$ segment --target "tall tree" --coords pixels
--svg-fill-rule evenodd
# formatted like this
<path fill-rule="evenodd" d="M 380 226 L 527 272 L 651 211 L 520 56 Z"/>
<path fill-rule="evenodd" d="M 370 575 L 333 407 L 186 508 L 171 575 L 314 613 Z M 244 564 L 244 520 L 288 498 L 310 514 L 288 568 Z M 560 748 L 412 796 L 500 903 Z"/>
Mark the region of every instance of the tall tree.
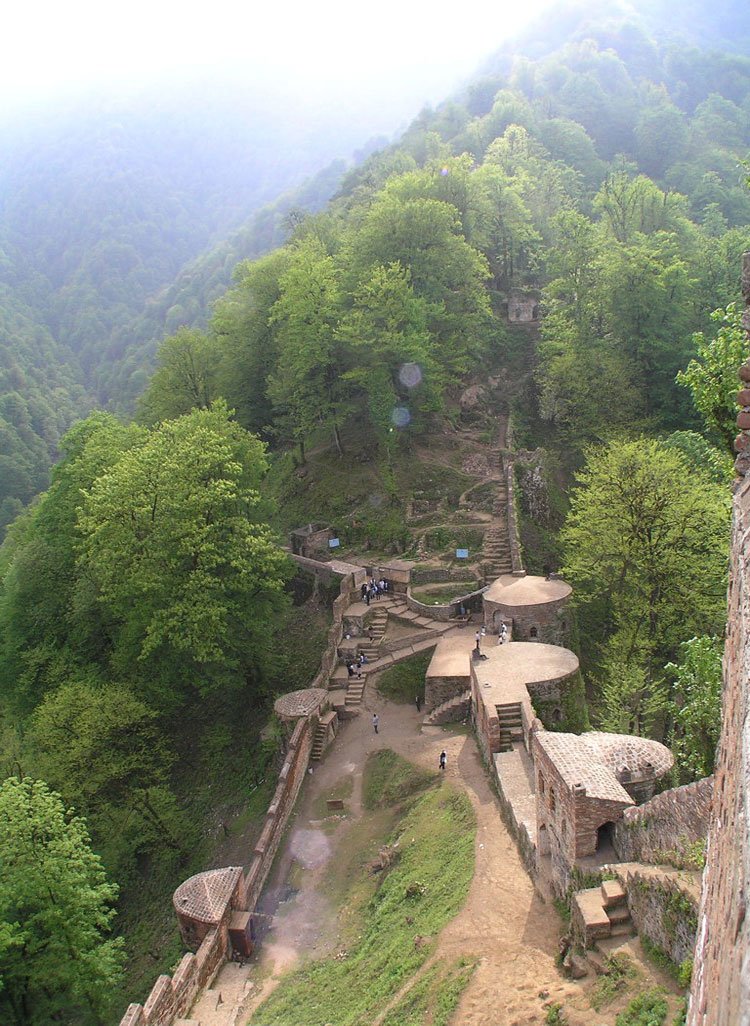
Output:
<path fill-rule="evenodd" d="M 74 1014 L 77 1022 L 103 1022 L 113 987 L 121 976 L 122 942 L 108 938 L 118 888 L 107 881 L 99 858 L 92 852 L 84 820 L 74 817 L 43 781 L 10 777 L 0 787 L 0 978 L 0 1009 L 3 1021 L 18 1026 L 43 1026 Z"/>
<path fill-rule="evenodd" d="M 287 423 L 286 431 L 299 443 L 303 454 L 305 441 L 318 426 L 331 428 L 339 455 L 344 455 L 339 426 L 347 396 L 341 385 L 341 374 L 344 369 L 341 348 L 337 342 L 335 329 L 340 313 L 341 296 L 336 267 L 320 241 L 310 234 L 294 249 L 289 269 L 279 278 L 280 294 L 270 312 L 270 323 L 275 326 L 279 356 L 275 370 L 269 380 L 268 393 L 277 410 L 277 420 Z"/>
<path fill-rule="evenodd" d="M 741 314 L 736 304 L 731 304 L 724 310 L 716 310 L 711 318 L 721 325 L 715 337 L 708 340 L 701 332 L 693 336 L 697 349 L 697 357 L 690 362 L 685 370 L 678 373 L 676 381 L 690 390 L 694 405 L 702 417 L 706 431 L 717 437 L 732 451 L 736 428 L 736 397 L 738 388 L 737 369 L 749 354 L 747 337 L 742 324 Z"/>
<path fill-rule="evenodd" d="M 648 682 L 660 679 L 665 662 L 676 655 L 680 644 L 695 633 L 721 632 L 725 614 L 725 584 L 730 498 L 722 487 L 693 472 L 680 454 L 655 440 L 642 438 L 631 442 L 615 442 L 589 452 L 586 465 L 579 475 L 561 538 L 565 552 L 564 573 L 573 585 L 588 637 L 600 639 L 597 653 L 588 646 L 588 658 L 607 658 L 601 644 L 617 633 L 619 658 L 626 663 L 634 660 L 644 667 Z"/>
<path fill-rule="evenodd" d="M 234 423 L 222 402 L 206 410 L 196 410 L 177 420 L 163 422 L 143 437 L 85 491 L 78 519 L 82 538 L 78 568 L 95 582 L 103 606 L 115 624 L 114 664 L 126 678 L 136 660 L 152 668 L 153 701 L 159 704 L 179 702 L 180 688 L 210 689 L 231 668 L 250 667 L 264 625 L 279 607 L 287 568 L 286 557 L 259 516 L 263 511 L 257 486 L 267 467 L 263 444 Z"/>

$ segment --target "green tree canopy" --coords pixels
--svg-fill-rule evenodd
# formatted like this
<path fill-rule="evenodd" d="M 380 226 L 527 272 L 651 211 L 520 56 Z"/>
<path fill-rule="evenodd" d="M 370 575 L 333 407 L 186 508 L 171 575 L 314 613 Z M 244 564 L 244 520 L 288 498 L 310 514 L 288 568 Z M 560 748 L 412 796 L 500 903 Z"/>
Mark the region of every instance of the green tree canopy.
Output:
<path fill-rule="evenodd" d="M 701 332 L 693 337 L 698 350 L 697 357 L 690 362 L 685 370 L 678 373 L 676 381 L 690 390 L 694 404 L 703 419 L 706 430 L 718 436 L 731 451 L 736 431 L 736 397 L 739 385 L 737 374 L 740 365 L 750 354 L 746 335 L 741 322 L 741 314 L 736 304 L 730 304 L 725 310 L 716 310 L 711 318 L 721 325 L 715 337 L 707 340 Z"/>
<path fill-rule="evenodd" d="M 266 467 L 264 445 L 233 422 L 224 404 L 216 403 L 208 410 L 197 410 L 145 432 L 83 495 L 78 521 L 82 537 L 78 567 L 96 583 L 102 604 L 117 625 L 114 662 L 126 674 L 133 660 L 156 660 L 156 665 L 180 666 L 190 682 L 200 690 L 211 686 L 211 668 L 246 665 L 252 642 L 279 604 L 288 562 L 266 526 L 257 519 L 262 507 L 257 487 Z"/>
<path fill-rule="evenodd" d="M 679 663 L 668 663 L 664 670 L 674 678 L 672 686 L 675 706 L 674 725 L 670 742 L 682 783 L 713 774 L 716 748 L 721 729 L 722 656 L 723 644 L 719 638 L 704 636 L 688 639 L 681 647 Z"/>
<path fill-rule="evenodd" d="M 69 814 L 61 800 L 43 781 L 10 777 L 0 787 L 0 978 L 0 1011 L 3 1021 L 18 1026 L 43 1026 L 76 1012 L 76 1022 L 102 1022 L 113 988 L 121 977 L 122 942 L 108 938 L 118 888 L 107 881 L 99 858 L 91 851 L 85 822 Z"/>
<path fill-rule="evenodd" d="M 589 659 L 607 657 L 601 646 L 616 633 L 620 659 L 626 663 L 633 657 L 645 668 L 647 681 L 658 680 L 665 662 L 676 655 L 680 644 L 698 631 L 720 633 L 724 623 L 729 511 L 728 491 L 692 471 L 681 454 L 652 439 L 641 438 L 630 442 L 617 442 L 589 451 L 586 464 L 579 475 L 561 538 L 565 553 L 564 573 L 573 585 L 583 622 L 583 635 L 600 641 L 594 650 L 587 644 Z"/>

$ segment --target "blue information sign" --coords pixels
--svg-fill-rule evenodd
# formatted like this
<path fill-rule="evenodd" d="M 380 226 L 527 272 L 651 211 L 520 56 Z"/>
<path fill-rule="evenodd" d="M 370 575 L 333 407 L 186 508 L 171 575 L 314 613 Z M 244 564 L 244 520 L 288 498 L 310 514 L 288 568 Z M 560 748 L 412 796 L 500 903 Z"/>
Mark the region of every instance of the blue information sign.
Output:
<path fill-rule="evenodd" d="M 469 549 L 464 549 L 458 548 L 460 549 L 456 549 L 456 558 L 461 559 L 467 559 L 469 555 Z"/>
<path fill-rule="evenodd" d="M 336 548 L 340 546 L 340 539 L 336 538 L 330 538 L 328 544 L 330 548 Z"/>

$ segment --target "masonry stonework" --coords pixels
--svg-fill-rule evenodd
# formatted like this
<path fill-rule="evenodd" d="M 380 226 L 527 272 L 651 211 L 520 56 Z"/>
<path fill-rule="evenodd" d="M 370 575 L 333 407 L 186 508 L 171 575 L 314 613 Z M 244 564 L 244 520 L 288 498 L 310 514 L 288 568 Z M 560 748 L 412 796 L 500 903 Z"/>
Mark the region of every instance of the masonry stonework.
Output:
<path fill-rule="evenodd" d="M 734 495 L 728 602 L 728 622 L 725 649 L 722 705 L 723 719 L 715 772 L 715 784 L 699 922 L 695 964 L 687 1026 L 746 1026 L 750 1023 L 750 915 L 746 914 L 750 895 L 750 686 L 750 467 L 750 432 L 742 430 L 736 442 L 738 479 Z M 750 335 L 750 252 L 743 256 L 742 285 L 746 307 L 743 324 Z M 740 378 L 746 389 L 750 381 L 750 359 L 740 369 Z"/>
<path fill-rule="evenodd" d="M 665 863 L 681 868 L 695 863 L 696 852 L 704 843 L 708 832 L 710 807 L 713 791 L 713 776 L 690 784 L 665 791 L 636 808 L 627 809 L 613 830 L 613 843 L 619 859 L 626 862 Z"/>

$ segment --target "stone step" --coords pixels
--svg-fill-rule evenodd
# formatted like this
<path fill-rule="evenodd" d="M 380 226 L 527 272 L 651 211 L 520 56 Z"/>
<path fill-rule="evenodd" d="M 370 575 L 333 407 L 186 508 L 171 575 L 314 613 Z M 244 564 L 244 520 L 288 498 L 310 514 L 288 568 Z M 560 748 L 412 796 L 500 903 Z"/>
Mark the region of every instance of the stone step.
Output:
<path fill-rule="evenodd" d="M 607 880 L 602 882 L 601 887 L 602 898 L 605 909 L 611 909 L 623 905 L 627 899 L 627 893 L 620 880 Z"/>
<path fill-rule="evenodd" d="M 608 908 L 605 907 L 609 919 L 613 926 L 629 922 L 631 918 L 627 905 Z"/>
<path fill-rule="evenodd" d="M 636 935 L 636 931 L 631 919 L 626 922 L 610 926 L 610 937 L 631 937 Z"/>

